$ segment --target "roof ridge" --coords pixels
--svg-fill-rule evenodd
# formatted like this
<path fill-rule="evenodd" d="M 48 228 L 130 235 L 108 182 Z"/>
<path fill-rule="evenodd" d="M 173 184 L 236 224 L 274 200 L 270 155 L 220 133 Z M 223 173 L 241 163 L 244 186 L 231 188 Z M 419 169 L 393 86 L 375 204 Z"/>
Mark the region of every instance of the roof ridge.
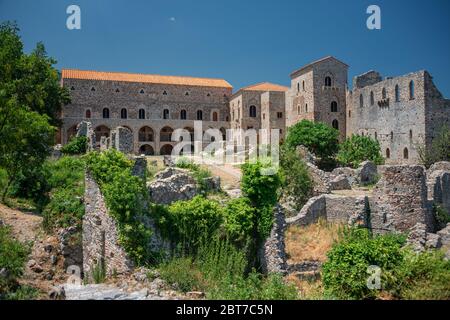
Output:
<path fill-rule="evenodd" d="M 62 68 L 61 71 L 65 70 L 66 71 L 77 71 L 88 72 L 103 73 L 124 74 L 134 75 L 153 76 L 169 77 L 182 78 L 202 79 L 221 80 L 227 81 L 226 80 L 222 78 L 202 77 L 191 76 L 175 75 L 167 75 L 151 73 L 126 72 L 116 71 L 107 71 L 89 70 L 85 69 L 69 68 Z"/>

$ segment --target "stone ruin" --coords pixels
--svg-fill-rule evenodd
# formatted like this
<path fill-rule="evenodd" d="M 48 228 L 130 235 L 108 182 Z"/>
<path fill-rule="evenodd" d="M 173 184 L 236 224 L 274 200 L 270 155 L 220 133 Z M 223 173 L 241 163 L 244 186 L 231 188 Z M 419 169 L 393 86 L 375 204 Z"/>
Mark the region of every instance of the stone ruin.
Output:
<path fill-rule="evenodd" d="M 110 147 L 111 147 L 125 154 L 129 154 L 133 153 L 134 146 L 133 145 L 133 134 L 131 130 L 125 127 L 120 126 L 115 128 L 115 129 L 111 131 L 110 143 Z"/>
<path fill-rule="evenodd" d="M 88 152 L 94 150 L 95 148 L 96 137 L 95 132 L 92 127 L 91 123 L 86 121 L 82 121 L 77 125 L 76 130 L 77 131 L 76 136 L 78 137 L 83 136 L 87 138 L 87 150 Z"/>

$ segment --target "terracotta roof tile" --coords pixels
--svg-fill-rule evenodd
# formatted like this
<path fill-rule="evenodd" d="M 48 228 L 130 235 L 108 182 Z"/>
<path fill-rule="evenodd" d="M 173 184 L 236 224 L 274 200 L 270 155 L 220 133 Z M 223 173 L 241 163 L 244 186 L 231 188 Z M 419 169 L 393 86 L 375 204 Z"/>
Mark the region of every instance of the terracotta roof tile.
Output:
<path fill-rule="evenodd" d="M 76 79 L 93 80 L 110 81 L 129 82 L 144 83 L 163 84 L 176 85 L 199 86 L 211 87 L 232 88 L 232 87 L 225 79 L 201 78 L 178 76 L 169 76 L 146 74 L 123 73 L 115 72 L 108 72 L 92 71 L 72 69 L 62 69 L 62 79 Z"/>
<path fill-rule="evenodd" d="M 245 91 L 275 91 L 284 92 L 288 90 L 289 90 L 289 88 L 284 86 L 267 82 L 262 82 L 264 83 L 260 83 L 246 87 L 245 87 L 240 90 Z"/>

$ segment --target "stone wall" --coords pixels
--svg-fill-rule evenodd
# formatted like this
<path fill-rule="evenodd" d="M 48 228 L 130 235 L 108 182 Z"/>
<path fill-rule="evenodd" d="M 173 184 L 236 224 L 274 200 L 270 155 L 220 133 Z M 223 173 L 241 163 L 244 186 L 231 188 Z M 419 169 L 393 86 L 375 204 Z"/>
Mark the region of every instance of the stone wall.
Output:
<path fill-rule="evenodd" d="M 285 249 L 285 239 L 286 223 L 284 211 L 281 206 L 277 205 L 274 210 L 274 223 L 270 235 L 262 245 L 258 252 L 258 258 L 264 273 L 280 273 L 285 274 L 287 270 L 287 259 Z"/>
<path fill-rule="evenodd" d="M 107 275 L 126 273 L 130 272 L 134 266 L 132 261 L 125 251 L 118 243 L 118 232 L 116 224 L 114 220 L 110 215 L 103 196 L 98 185 L 94 180 L 90 173 L 86 171 L 85 186 L 85 214 L 83 218 L 83 270 L 85 275 L 90 276 L 94 267 L 103 264 Z"/>
<path fill-rule="evenodd" d="M 431 232 L 434 228 L 434 223 L 430 206 L 427 200 L 427 189 L 425 171 L 422 166 L 386 166 L 383 170 L 382 177 L 375 187 L 370 201 L 371 215 L 371 226 L 374 230 L 379 232 L 396 231 L 408 231 L 418 223 L 423 223 Z"/>
<path fill-rule="evenodd" d="M 287 224 L 303 226 L 315 223 L 321 218 L 322 218 L 331 223 L 341 223 L 351 225 L 368 225 L 368 201 L 367 197 L 361 196 L 345 196 L 328 194 L 311 198 L 305 205 L 297 215 L 286 220 Z"/>
<path fill-rule="evenodd" d="M 133 153 L 133 135 L 132 131 L 128 128 L 119 126 L 120 127 L 118 127 L 111 131 L 111 146 L 115 149 L 125 154 L 129 154 Z"/>

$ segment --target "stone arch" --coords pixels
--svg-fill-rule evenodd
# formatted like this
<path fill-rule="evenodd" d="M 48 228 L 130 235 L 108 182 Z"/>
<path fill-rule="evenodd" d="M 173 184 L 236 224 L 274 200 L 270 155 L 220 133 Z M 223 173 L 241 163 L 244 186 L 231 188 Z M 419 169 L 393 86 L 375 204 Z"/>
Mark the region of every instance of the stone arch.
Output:
<path fill-rule="evenodd" d="M 120 113 L 121 117 L 121 119 L 127 119 L 128 117 L 128 113 L 126 108 L 122 108 Z"/>
<path fill-rule="evenodd" d="M 403 151 L 403 158 L 405 159 L 409 159 L 409 152 L 408 148 L 405 147 Z"/>
<path fill-rule="evenodd" d="M 143 126 L 145 127 L 140 128 L 138 134 L 138 141 L 141 142 L 150 142 L 154 141 L 154 132 L 152 128 L 148 126 Z"/>
<path fill-rule="evenodd" d="M 103 108 L 102 113 L 103 118 L 106 119 L 110 118 L 110 112 L 109 108 Z"/>
<path fill-rule="evenodd" d="M 160 132 L 160 141 L 166 142 L 170 142 L 172 137 L 173 129 L 171 127 L 167 126 L 165 127 L 163 127 Z"/>
<path fill-rule="evenodd" d="M 160 155 L 171 155 L 173 148 L 173 146 L 169 144 L 165 144 L 167 145 L 163 145 L 160 150 Z"/>
<path fill-rule="evenodd" d="M 110 128 L 104 125 L 100 125 L 95 128 L 96 140 L 98 142 L 100 142 L 102 136 L 109 137 L 110 135 Z"/>
<path fill-rule="evenodd" d="M 77 132 L 77 125 L 74 125 L 70 127 L 67 131 L 67 142 L 69 142 L 72 138 L 76 136 Z"/>
<path fill-rule="evenodd" d="M 332 121 L 332 127 L 335 129 L 339 130 L 339 123 L 337 119 L 336 119 Z"/>
<path fill-rule="evenodd" d="M 151 156 L 154 155 L 154 150 L 152 146 L 148 144 L 143 144 L 139 149 L 139 154 L 143 154 L 147 156 Z"/>

